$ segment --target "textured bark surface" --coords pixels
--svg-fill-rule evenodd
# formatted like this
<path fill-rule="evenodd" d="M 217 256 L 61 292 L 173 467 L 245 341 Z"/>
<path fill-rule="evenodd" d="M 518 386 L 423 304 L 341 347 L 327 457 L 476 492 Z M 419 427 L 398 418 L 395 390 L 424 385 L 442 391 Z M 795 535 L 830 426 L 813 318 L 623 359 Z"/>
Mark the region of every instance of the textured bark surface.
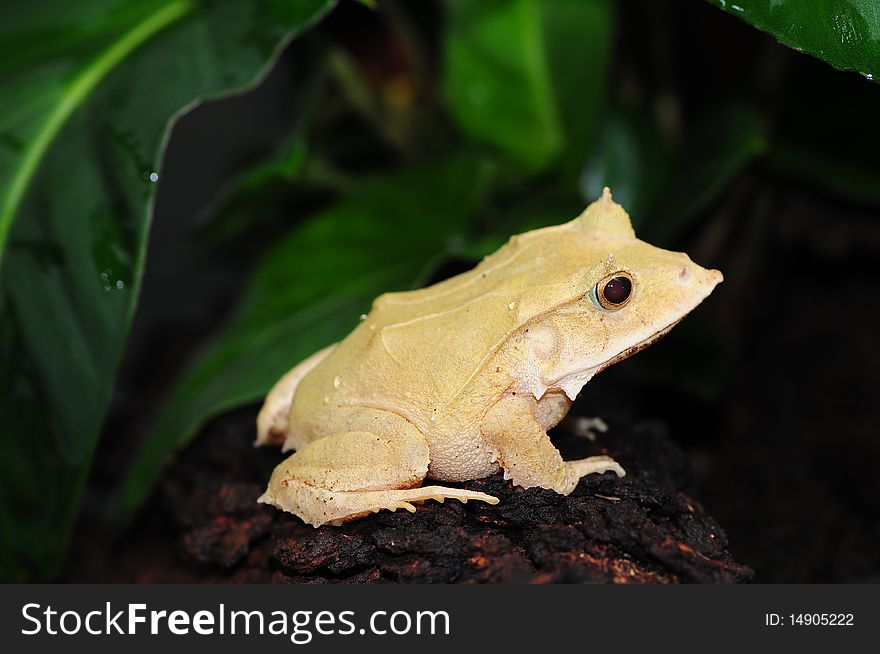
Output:
<path fill-rule="evenodd" d="M 657 425 L 613 423 L 595 442 L 557 430 L 553 437 L 566 459 L 608 452 L 629 471 L 623 480 L 611 474 L 587 476 L 569 497 L 541 489 L 514 488 L 499 475 L 462 485 L 498 496 L 502 500 L 496 507 L 477 502 L 426 502 L 415 512 L 384 512 L 337 527 L 311 528 L 293 516 L 256 503 L 273 466 L 284 458 L 275 448 L 252 449 L 254 410 L 226 414 L 213 422 L 167 471 L 153 502 L 127 542 L 137 544 L 113 555 L 115 570 L 102 565 L 99 577 L 150 582 L 205 581 L 254 582 L 652 582 L 741 582 L 750 579 L 752 570 L 735 562 L 726 551 L 726 535 L 695 498 L 691 474 L 683 453 Z M 176 551 L 163 553 L 159 532 L 168 530 Z M 95 578 L 84 569 L 82 576 Z"/>
<path fill-rule="evenodd" d="M 514 488 L 499 475 L 461 485 L 500 497 L 499 505 L 451 500 L 425 503 L 414 513 L 385 511 L 338 527 L 311 528 L 296 517 L 256 503 L 274 466 L 285 457 L 275 448 L 253 448 L 255 408 L 227 414 L 213 421 L 165 473 L 154 496 L 132 530 L 114 544 L 94 534 L 81 540 L 71 560 L 78 564 L 65 575 L 68 581 L 354 583 L 594 582 L 611 583 L 743 582 L 751 579 L 753 571 L 730 558 L 724 532 L 695 499 L 692 474 L 683 453 L 657 424 L 615 422 L 594 442 L 559 430 L 551 435 L 566 459 L 610 453 L 627 469 L 627 477 L 590 475 L 567 498 L 548 490 Z"/>

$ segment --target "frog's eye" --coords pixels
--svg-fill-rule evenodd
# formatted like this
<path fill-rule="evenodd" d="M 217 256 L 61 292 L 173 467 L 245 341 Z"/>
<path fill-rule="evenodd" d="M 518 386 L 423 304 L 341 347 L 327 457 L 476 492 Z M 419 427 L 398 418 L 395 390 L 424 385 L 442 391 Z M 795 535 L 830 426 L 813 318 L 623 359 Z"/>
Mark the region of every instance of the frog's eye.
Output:
<path fill-rule="evenodd" d="M 615 310 L 619 309 L 627 304 L 631 296 L 633 287 L 633 280 L 629 273 L 622 271 L 618 271 L 603 278 L 595 287 L 595 293 L 596 299 L 600 306 L 607 310 Z"/>

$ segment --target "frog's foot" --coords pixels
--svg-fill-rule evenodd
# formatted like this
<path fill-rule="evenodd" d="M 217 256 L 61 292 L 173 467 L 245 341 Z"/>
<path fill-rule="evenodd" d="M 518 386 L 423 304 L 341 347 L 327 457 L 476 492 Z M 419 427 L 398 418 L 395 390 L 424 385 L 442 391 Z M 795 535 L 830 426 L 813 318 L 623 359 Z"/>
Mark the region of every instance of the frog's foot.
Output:
<path fill-rule="evenodd" d="M 467 504 L 468 500 L 479 500 L 493 505 L 499 502 L 498 498 L 481 492 L 455 488 L 433 485 L 392 492 L 397 499 L 402 499 L 408 502 L 413 502 L 420 503 L 427 500 L 434 500 L 442 503 L 446 499 L 455 499 Z"/>
<path fill-rule="evenodd" d="M 564 480 L 554 490 L 565 495 L 570 494 L 578 484 L 582 477 L 592 474 L 602 474 L 606 472 L 613 472 L 619 477 L 624 477 L 626 473 L 622 466 L 609 456 L 600 455 L 578 460 L 564 462 Z"/>
<path fill-rule="evenodd" d="M 382 510 L 415 510 L 413 504 L 431 499 L 442 501 L 447 498 L 454 498 L 464 502 L 471 499 L 497 504 L 497 499 L 484 493 L 438 486 L 419 487 L 428 472 L 429 452 L 426 440 L 418 430 L 399 416 L 386 414 L 374 416 L 366 422 L 381 422 L 386 437 L 363 431 L 344 432 L 325 437 L 307 444 L 275 468 L 265 493 L 257 500 L 295 514 L 311 525 L 336 524 Z"/>
<path fill-rule="evenodd" d="M 307 485 L 295 480 L 289 480 L 276 490 L 271 488 L 258 500 L 296 514 L 315 527 L 327 524 L 338 526 L 350 520 L 384 510 L 396 511 L 400 508 L 415 513 L 415 504 L 428 500 L 444 501 L 448 497 L 464 502 L 478 500 L 497 505 L 499 499 L 481 492 L 437 486 L 420 487 L 409 489 L 370 491 L 350 491 L 340 492 Z"/>
<path fill-rule="evenodd" d="M 612 458 L 604 455 L 600 455 L 578 460 L 565 462 L 567 468 L 570 474 L 577 480 L 584 476 L 591 474 L 601 474 L 607 472 L 615 472 L 618 477 L 624 477 L 626 473 L 622 466 Z"/>
<path fill-rule="evenodd" d="M 605 433 L 609 430 L 607 423 L 599 417 L 592 417 L 574 416 L 568 415 L 563 421 L 563 427 L 577 436 L 585 437 L 591 441 L 595 441 L 597 437 L 597 433 Z"/>

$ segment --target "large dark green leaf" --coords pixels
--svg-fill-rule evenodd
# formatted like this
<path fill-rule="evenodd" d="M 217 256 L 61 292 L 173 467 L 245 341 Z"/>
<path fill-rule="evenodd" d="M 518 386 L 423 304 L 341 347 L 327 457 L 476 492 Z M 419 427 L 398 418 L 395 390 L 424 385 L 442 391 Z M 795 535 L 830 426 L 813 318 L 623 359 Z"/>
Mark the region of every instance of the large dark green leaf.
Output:
<path fill-rule="evenodd" d="M 158 416 L 154 429 L 130 476 L 124 494 L 123 514 L 127 516 L 136 508 L 173 450 L 187 441 L 207 418 L 231 407 L 260 399 L 285 371 L 320 348 L 345 336 L 356 325 L 358 314 L 368 310 L 372 300 L 384 291 L 405 289 L 422 280 L 425 272 L 440 254 L 454 247 L 468 228 L 469 220 L 482 202 L 492 170 L 469 159 L 456 159 L 426 168 L 418 168 L 370 182 L 296 228 L 268 252 L 245 290 L 239 311 L 221 335 L 208 346 L 174 390 L 171 399 Z"/>
<path fill-rule="evenodd" d="M 645 111 L 627 111 L 620 109 L 610 112 L 602 127 L 601 133 L 586 163 L 581 178 L 581 186 L 584 198 L 589 201 L 601 195 L 603 187 L 608 186 L 612 190 L 615 200 L 628 210 L 638 230 L 648 210 L 652 208 L 659 194 L 670 181 L 677 156 L 660 129 L 653 115 Z"/>
<path fill-rule="evenodd" d="M 562 155 L 570 163 L 578 165 L 586 155 L 588 138 L 596 127 L 603 99 L 612 17 L 607 0 L 454 0 L 450 3 L 450 19 L 445 46 L 446 92 L 452 113 L 463 131 L 476 140 L 497 147 L 518 162 L 530 168 L 540 168 Z"/>
<path fill-rule="evenodd" d="M 880 79 L 880 4 L 875 0 L 708 0 L 713 4 L 772 35 L 782 43 L 795 49 L 816 56 L 837 68 L 859 72 L 871 79 Z"/>
<path fill-rule="evenodd" d="M 754 111 L 744 106 L 732 105 L 714 111 L 710 111 L 693 125 L 685 144 L 676 146 L 666 137 L 653 117 L 642 112 L 615 111 L 609 116 L 596 147 L 586 164 L 581 182 L 584 196 L 588 200 L 597 197 L 603 186 L 610 186 L 615 197 L 631 214 L 635 228 L 641 237 L 658 245 L 668 246 L 687 223 L 720 194 L 730 180 L 748 162 L 763 151 L 765 145 L 760 123 Z"/>
<path fill-rule="evenodd" d="M 671 245 L 678 234 L 687 227 L 690 221 L 722 194 L 732 180 L 749 162 L 765 153 L 767 146 L 760 118 L 753 108 L 745 105 L 729 104 L 722 108 L 709 112 L 694 125 L 669 183 L 658 195 L 655 206 L 648 213 L 643 234 L 647 239 L 660 245 Z"/>
<path fill-rule="evenodd" d="M 37 3 L 7 2 L 0 5 L 0 230 L 0 518 L 0 578 L 51 574 L 60 561 L 104 412 L 139 285 L 150 213 L 166 134 L 172 117 L 196 100 L 219 95 L 252 82 L 267 65 L 282 40 L 309 24 L 328 4 L 327 0 L 198 2 L 194 0 L 59 0 Z"/>

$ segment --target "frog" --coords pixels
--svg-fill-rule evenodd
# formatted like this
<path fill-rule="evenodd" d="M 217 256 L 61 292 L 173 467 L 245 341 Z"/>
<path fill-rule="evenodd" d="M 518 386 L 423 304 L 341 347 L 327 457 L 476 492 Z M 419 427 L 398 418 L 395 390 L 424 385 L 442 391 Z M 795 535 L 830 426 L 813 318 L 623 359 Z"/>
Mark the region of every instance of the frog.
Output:
<path fill-rule="evenodd" d="M 257 445 L 275 445 L 292 454 L 276 466 L 259 501 L 295 515 L 312 526 L 337 525 L 384 510 L 416 511 L 416 505 L 429 500 L 499 502 L 494 495 L 451 485 L 500 473 L 514 485 L 570 494 L 585 475 L 613 473 L 622 478 L 626 470 L 608 454 L 565 461 L 546 433 L 566 417 L 576 397 L 595 375 L 658 341 L 704 300 L 724 278 L 718 270 L 700 267 L 684 253 L 661 249 L 636 238 L 629 215 L 607 189 L 572 221 L 515 235 L 470 270 L 424 288 L 380 295 L 348 336 L 310 356 L 286 373 L 268 393 L 257 418 Z"/>

